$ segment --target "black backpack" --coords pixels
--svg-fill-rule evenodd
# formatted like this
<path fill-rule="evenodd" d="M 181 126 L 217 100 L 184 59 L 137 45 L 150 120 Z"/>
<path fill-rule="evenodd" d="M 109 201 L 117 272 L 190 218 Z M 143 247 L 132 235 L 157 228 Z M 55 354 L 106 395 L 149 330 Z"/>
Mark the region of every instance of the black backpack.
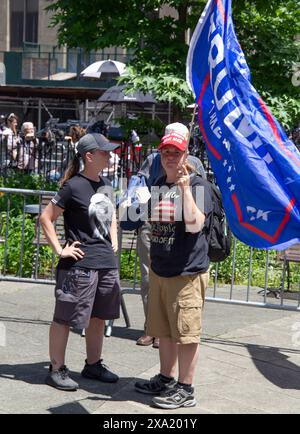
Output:
<path fill-rule="evenodd" d="M 210 187 L 212 203 L 213 203 L 213 211 L 211 216 L 211 220 L 208 232 L 208 239 L 209 249 L 208 256 L 212 262 L 220 262 L 225 260 L 230 254 L 231 247 L 232 241 L 232 234 L 230 229 L 226 221 L 226 217 L 222 202 L 222 197 L 220 192 L 218 188 L 213 184 L 207 181 Z"/>

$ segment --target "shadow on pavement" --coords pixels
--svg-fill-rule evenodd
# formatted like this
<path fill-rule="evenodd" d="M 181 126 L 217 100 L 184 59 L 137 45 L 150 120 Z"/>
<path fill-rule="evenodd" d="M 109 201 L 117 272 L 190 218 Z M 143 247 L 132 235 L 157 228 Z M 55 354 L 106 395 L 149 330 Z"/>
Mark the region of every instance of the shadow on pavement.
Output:
<path fill-rule="evenodd" d="M 0 316 L 0 322 L 22 323 L 26 324 L 45 325 L 49 326 L 51 325 L 51 321 L 47 321 L 43 320 L 26 318 L 18 317 L 6 317 Z"/>
<path fill-rule="evenodd" d="M 90 414 L 90 412 L 85 409 L 80 403 L 80 402 L 75 401 L 70 403 L 69 403 L 55 407 L 51 407 L 47 409 L 48 412 L 52 414 Z"/>
<path fill-rule="evenodd" d="M 112 328 L 112 332 L 111 336 L 114 337 L 119 338 L 136 341 L 143 333 L 143 330 L 139 329 L 127 328 L 124 326 L 123 327 L 114 325 Z"/>
<path fill-rule="evenodd" d="M 134 391 L 134 385 L 135 381 L 144 381 L 140 378 L 128 377 L 121 377 L 119 381 L 113 384 L 100 382 L 93 380 L 89 380 L 81 377 L 80 372 L 70 371 L 70 375 L 79 385 L 79 390 L 87 392 L 90 396 L 83 397 L 81 394 L 76 401 L 76 392 L 72 392 L 56 391 L 59 397 L 60 393 L 64 397 L 69 396 L 71 402 L 61 405 L 52 407 L 47 409 L 50 413 L 57 414 L 88 414 L 89 412 L 80 403 L 80 401 L 99 401 L 99 406 L 107 401 L 119 402 L 124 401 L 135 401 L 145 405 L 150 405 L 152 397 Z M 4 364 L 0 365 L 0 377 L 15 382 L 22 382 L 33 385 L 43 385 L 50 390 L 50 386 L 45 384 L 45 380 L 48 370 L 49 361 L 29 364 L 20 364 L 14 365 Z"/>
<path fill-rule="evenodd" d="M 132 340 L 136 340 L 143 334 L 143 330 L 139 329 L 128 328 L 125 326 L 120 326 L 112 325 L 112 331 L 111 336 L 124 339 Z M 0 322 L 29 324 L 50 326 L 53 321 L 49 321 L 29 318 L 15 317 L 0 316 Z M 76 334 L 81 335 L 82 330 L 76 329 L 71 327 L 69 332 Z"/>
<path fill-rule="evenodd" d="M 282 389 L 300 390 L 300 366 L 288 360 L 288 355 L 284 354 L 285 353 L 300 355 L 300 351 L 289 348 L 281 348 L 258 345 L 237 342 L 230 340 L 224 340 L 216 338 L 203 338 L 201 342 L 206 343 L 224 345 L 224 347 L 243 347 L 247 349 L 258 371 L 269 381 Z M 223 350 L 232 352 L 232 350 L 226 349 Z"/>

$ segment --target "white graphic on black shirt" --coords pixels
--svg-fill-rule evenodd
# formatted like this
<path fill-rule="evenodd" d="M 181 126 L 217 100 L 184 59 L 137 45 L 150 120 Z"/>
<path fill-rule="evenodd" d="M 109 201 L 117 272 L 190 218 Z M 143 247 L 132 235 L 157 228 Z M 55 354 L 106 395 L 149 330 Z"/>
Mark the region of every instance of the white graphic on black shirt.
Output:
<path fill-rule="evenodd" d="M 114 210 L 113 204 L 107 196 L 102 193 L 97 193 L 90 198 L 89 215 L 90 221 L 93 231 L 93 237 L 98 238 L 103 240 L 109 233 L 113 214 Z"/>

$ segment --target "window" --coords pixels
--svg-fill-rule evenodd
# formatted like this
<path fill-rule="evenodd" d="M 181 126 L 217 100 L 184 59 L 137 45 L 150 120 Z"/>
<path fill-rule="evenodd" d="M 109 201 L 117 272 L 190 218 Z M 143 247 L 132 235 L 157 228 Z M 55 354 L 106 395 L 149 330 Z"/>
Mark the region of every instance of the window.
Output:
<path fill-rule="evenodd" d="M 11 48 L 17 48 L 21 47 L 23 43 L 24 23 L 24 5 L 23 1 L 17 0 L 11 0 L 11 7 L 10 28 L 10 32 Z"/>
<path fill-rule="evenodd" d="M 26 0 L 26 7 L 25 28 L 25 41 L 23 42 L 28 42 L 37 43 L 38 41 L 38 15 L 39 11 L 38 4 L 38 0 Z"/>
<path fill-rule="evenodd" d="M 11 0 L 10 5 L 11 5 L 10 22 L 10 29 L 11 48 L 21 48 L 24 42 L 38 43 L 38 22 L 39 4 L 39 0 Z"/>

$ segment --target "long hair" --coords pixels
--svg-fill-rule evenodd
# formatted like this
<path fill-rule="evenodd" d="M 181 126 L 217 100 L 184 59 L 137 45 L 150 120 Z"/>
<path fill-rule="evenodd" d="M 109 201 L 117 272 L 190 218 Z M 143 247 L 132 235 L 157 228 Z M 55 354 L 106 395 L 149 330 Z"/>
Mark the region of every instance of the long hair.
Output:
<path fill-rule="evenodd" d="M 186 160 L 185 165 L 189 173 L 197 173 L 195 168 L 190 162 L 189 164 Z"/>
<path fill-rule="evenodd" d="M 13 113 L 11 113 L 11 114 L 7 116 L 6 121 L 6 125 L 10 128 L 11 128 L 13 132 L 16 136 L 17 133 L 17 130 L 15 126 L 12 126 L 12 121 L 15 120 L 18 122 L 18 117 Z"/>
<path fill-rule="evenodd" d="M 80 156 L 79 154 L 75 154 L 74 158 L 71 161 L 60 183 L 61 188 L 67 181 L 73 177 L 79 172 L 80 168 Z"/>
<path fill-rule="evenodd" d="M 79 141 L 81 137 L 82 137 L 85 135 L 86 131 L 78 125 L 74 125 L 70 127 L 70 135 L 72 139 L 73 143 L 75 143 Z"/>

